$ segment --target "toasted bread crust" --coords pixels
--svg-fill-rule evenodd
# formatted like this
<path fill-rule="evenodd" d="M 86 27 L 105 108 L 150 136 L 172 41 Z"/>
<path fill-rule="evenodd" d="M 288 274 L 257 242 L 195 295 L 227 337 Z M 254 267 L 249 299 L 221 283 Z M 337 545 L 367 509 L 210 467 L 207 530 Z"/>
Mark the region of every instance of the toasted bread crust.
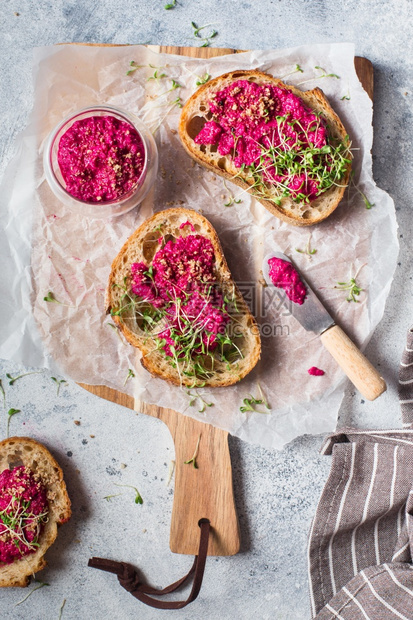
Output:
<path fill-rule="evenodd" d="M 322 90 L 318 88 L 304 92 L 293 86 L 287 85 L 280 80 L 259 70 L 237 70 L 222 75 L 209 81 L 198 89 L 185 104 L 182 110 L 179 126 L 179 134 L 183 145 L 188 154 L 198 163 L 217 174 L 234 183 L 243 189 L 250 189 L 250 184 L 228 156 L 221 156 L 194 142 L 194 132 L 191 127 L 191 123 L 201 123 L 202 119 L 207 120 L 208 108 L 208 101 L 212 93 L 223 89 L 230 84 L 240 79 L 252 80 L 259 84 L 270 83 L 275 86 L 291 92 L 302 100 L 304 104 L 322 116 L 326 120 L 330 137 L 335 140 L 340 141 L 345 140 L 347 133 L 341 121 L 330 105 Z M 274 215 L 287 223 L 299 226 L 309 226 L 322 221 L 326 218 L 335 210 L 342 198 L 350 177 L 351 164 L 348 164 L 347 170 L 339 186 L 333 186 L 316 199 L 301 207 L 290 198 L 282 198 L 280 207 L 271 201 L 261 197 L 255 196 L 260 203 Z"/>
<path fill-rule="evenodd" d="M 61 468 L 46 447 L 33 439 L 26 437 L 14 437 L 0 441 L 0 472 L 11 467 L 23 464 L 35 473 L 39 474 L 47 493 L 49 510 L 48 515 L 48 520 L 39 539 L 40 547 L 32 554 L 26 555 L 10 564 L 0 566 L 0 587 L 26 587 L 29 583 L 30 577 L 47 565 L 43 555 L 56 539 L 58 525 L 67 522 L 71 515 L 71 503 L 68 496 Z"/>
<path fill-rule="evenodd" d="M 180 208 L 172 208 L 157 213 L 142 224 L 126 242 L 113 262 L 106 292 L 106 313 L 119 308 L 120 298 L 119 287 L 124 281 L 130 284 L 130 267 L 133 262 L 145 262 L 149 267 L 158 248 L 159 226 L 162 234 L 176 237 L 191 234 L 187 227 L 180 229 L 181 224 L 188 221 L 194 226 L 196 233 L 208 238 L 213 245 L 215 256 L 214 270 L 218 285 L 225 291 L 231 291 L 235 298 L 238 310 L 241 315 L 243 352 L 244 356 L 231 371 L 221 368 L 217 365 L 215 374 L 204 383 L 208 387 L 219 387 L 231 385 L 242 379 L 256 364 L 260 356 L 261 346 L 258 327 L 241 294 L 233 281 L 216 232 L 206 218 L 192 210 Z M 157 349 L 153 340 L 140 330 L 137 324 L 132 322 L 130 329 L 121 317 L 114 315 L 113 320 L 122 332 L 128 342 L 140 350 L 142 354 L 141 363 L 150 373 L 177 385 L 193 386 L 193 378 L 181 376 Z"/>

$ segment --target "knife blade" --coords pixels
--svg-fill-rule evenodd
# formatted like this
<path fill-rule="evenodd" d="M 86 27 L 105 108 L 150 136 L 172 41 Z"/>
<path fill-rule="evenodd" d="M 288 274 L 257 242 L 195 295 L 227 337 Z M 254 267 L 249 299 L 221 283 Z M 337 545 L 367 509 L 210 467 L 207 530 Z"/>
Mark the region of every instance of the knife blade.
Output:
<path fill-rule="evenodd" d="M 313 332 L 320 337 L 322 343 L 363 396 L 369 400 L 374 400 L 384 392 L 387 388 L 385 381 L 374 367 L 345 333 L 336 323 L 300 272 L 289 257 L 278 251 L 266 255 L 263 264 L 263 275 L 269 286 L 274 285 L 269 274 L 269 267 L 268 260 L 274 257 L 286 261 L 291 264 L 299 276 L 306 289 L 306 295 L 301 305 L 290 300 L 286 293 L 280 296 L 282 302 L 303 327 L 307 331 Z"/>

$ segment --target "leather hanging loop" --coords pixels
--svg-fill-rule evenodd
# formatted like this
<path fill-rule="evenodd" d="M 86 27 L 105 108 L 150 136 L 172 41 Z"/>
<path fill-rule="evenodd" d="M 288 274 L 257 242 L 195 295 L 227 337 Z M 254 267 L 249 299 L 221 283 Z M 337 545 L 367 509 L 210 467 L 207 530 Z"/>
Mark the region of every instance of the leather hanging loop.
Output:
<path fill-rule="evenodd" d="M 141 582 L 138 574 L 134 567 L 127 563 L 114 561 L 101 558 L 91 558 L 88 563 L 89 567 L 97 568 L 117 575 L 120 585 L 133 595 L 137 599 L 149 606 L 160 609 L 181 609 L 196 599 L 201 589 L 207 555 L 210 530 L 210 521 L 207 519 L 201 519 L 198 523 L 200 527 L 200 538 L 198 554 L 195 556 L 193 564 L 190 570 L 184 577 L 163 589 L 159 590 Z M 190 580 L 193 574 L 192 590 L 187 599 L 182 601 L 165 601 L 152 598 L 153 595 L 160 596 L 171 593 L 177 590 Z"/>

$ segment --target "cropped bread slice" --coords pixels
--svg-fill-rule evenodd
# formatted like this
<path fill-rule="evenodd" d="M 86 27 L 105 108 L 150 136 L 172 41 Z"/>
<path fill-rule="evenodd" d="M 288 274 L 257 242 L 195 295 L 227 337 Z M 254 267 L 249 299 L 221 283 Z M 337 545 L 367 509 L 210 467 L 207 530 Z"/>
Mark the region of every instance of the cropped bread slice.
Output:
<path fill-rule="evenodd" d="M 277 78 L 258 70 L 237 70 L 217 77 L 204 84 L 191 96 L 182 109 L 179 126 L 179 134 L 183 145 L 188 153 L 196 162 L 245 189 L 249 189 L 254 182 L 253 178 L 235 166 L 230 156 L 223 156 L 218 153 L 216 145 L 206 145 L 196 144 L 194 140 L 206 122 L 212 119 L 208 103 L 212 94 L 222 90 L 238 80 L 247 80 L 261 85 L 270 83 L 275 86 L 289 91 L 300 98 L 304 104 L 320 115 L 326 121 L 330 140 L 334 143 L 346 141 L 347 133 L 341 121 L 330 105 L 322 90 L 318 88 L 304 92 L 293 86 L 287 85 Z M 347 169 L 338 186 L 333 185 L 317 198 L 308 202 L 297 203 L 290 197 L 283 197 L 280 206 L 263 197 L 255 196 L 271 213 L 287 223 L 299 226 L 309 226 L 322 221 L 334 211 L 342 198 L 350 177 L 351 164 L 347 164 Z M 279 198 L 276 188 L 266 183 L 265 194 L 270 198 Z M 254 195 L 254 188 L 250 192 Z"/>
<path fill-rule="evenodd" d="M 7 469 L 12 469 L 17 466 L 25 465 L 35 474 L 39 475 L 47 493 L 48 505 L 48 519 L 39 538 L 39 547 L 34 553 L 26 555 L 10 564 L 0 565 L 0 587 L 26 587 L 29 583 L 30 577 L 47 565 L 44 556 L 47 550 L 55 540 L 57 535 L 57 526 L 68 521 L 71 515 L 71 503 L 68 496 L 61 468 L 45 446 L 30 438 L 24 437 L 14 437 L 0 441 L 0 473 Z"/>
<path fill-rule="evenodd" d="M 202 383 L 207 387 L 218 387 L 231 385 L 239 381 L 252 370 L 260 357 L 261 345 L 258 327 L 241 294 L 233 281 L 216 232 L 206 218 L 192 210 L 180 208 L 172 208 L 157 213 L 143 223 L 126 242 L 113 262 L 106 294 L 106 312 L 113 315 L 113 319 L 123 333 L 128 342 L 139 349 L 142 355 L 141 363 L 150 373 L 177 385 L 193 386 L 195 380 L 180 373 L 171 364 L 171 357 L 166 356 L 156 348 L 156 341 L 141 329 L 134 314 L 117 316 L 112 313 L 121 307 L 124 283 L 129 291 L 131 283 L 131 263 L 144 262 L 149 268 L 159 247 L 158 238 L 163 235 L 166 241 L 191 234 L 199 234 L 209 239 L 213 245 L 215 256 L 214 272 L 217 284 L 224 294 L 233 298 L 236 309 L 237 330 L 243 335 L 236 340 L 237 346 L 241 349 L 243 357 L 230 365 L 230 369 L 221 361 L 215 362 L 212 376 Z M 191 222 L 196 232 L 191 231 L 190 226 L 180 227 L 184 222 Z"/>

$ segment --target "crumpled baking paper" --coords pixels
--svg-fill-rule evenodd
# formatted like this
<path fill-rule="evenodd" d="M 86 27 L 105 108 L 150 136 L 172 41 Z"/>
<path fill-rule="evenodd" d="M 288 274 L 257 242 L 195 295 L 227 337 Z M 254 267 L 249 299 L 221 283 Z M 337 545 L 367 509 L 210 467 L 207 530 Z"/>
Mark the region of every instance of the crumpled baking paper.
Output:
<path fill-rule="evenodd" d="M 33 366 L 46 367 L 85 384 L 103 384 L 134 395 L 139 400 L 171 408 L 224 429 L 245 440 L 277 449 L 301 434 L 333 431 L 345 386 L 344 375 L 313 333 L 306 333 L 282 305 L 273 288 L 262 286 L 262 257 L 278 249 L 291 256 L 343 329 L 361 346 L 365 345 L 382 316 L 398 255 L 397 227 L 393 202 L 373 181 L 371 155 L 372 135 L 372 104 L 357 78 L 354 67 L 354 50 L 351 43 L 307 46 L 277 51 L 255 51 L 203 60 L 163 54 L 142 46 L 97 47 L 68 45 L 35 49 L 34 56 L 35 102 L 29 125 L 19 138 L 16 155 L 7 169 L 0 192 L 8 207 L 2 211 L 0 302 L 1 332 L 0 356 Z M 135 351 L 110 327 L 111 319 L 104 314 L 104 293 L 111 263 L 126 239 L 151 213 L 171 206 L 193 208 L 205 215 L 217 230 L 231 270 L 262 329 L 262 358 L 254 370 L 238 386 L 191 391 L 212 405 L 205 408 L 201 398 L 193 399 L 184 390 L 151 377 L 140 365 Z M 186 100 L 206 73 L 214 76 L 236 69 L 260 68 L 304 89 L 321 87 L 344 123 L 353 143 L 355 177 L 339 208 L 326 221 L 309 229 L 296 228 L 279 221 L 245 192 L 193 163 L 182 148 L 177 133 L 181 102 Z M 57 123 L 72 111 L 95 104 L 115 105 L 138 115 L 155 134 L 161 163 L 154 189 L 142 206 L 114 220 L 93 220 L 71 212 L 55 198 L 45 180 L 42 163 L 43 142 Z M 240 412 L 244 399 L 260 395 L 258 383 L 271 408 L 259 407 L 260 412 Z M 338 282 L 348 282 L 356 275 L 361 291 L 358 303 L 346 301 L 348 292 L 335 288 Z M 312 365 L 325 369 L 325 376 L 313 377 L 306 372 Z M 49 290 L 63 305 L 43 301 Z M 127 75 L 132 60 L 139 68 Z M 366 209 L 363 194 L 375 206 Z M 311 255 L 295 251 L 307 249 L 317 251 Z M 136 376 L 126 380 L 130 368 Z"/>

